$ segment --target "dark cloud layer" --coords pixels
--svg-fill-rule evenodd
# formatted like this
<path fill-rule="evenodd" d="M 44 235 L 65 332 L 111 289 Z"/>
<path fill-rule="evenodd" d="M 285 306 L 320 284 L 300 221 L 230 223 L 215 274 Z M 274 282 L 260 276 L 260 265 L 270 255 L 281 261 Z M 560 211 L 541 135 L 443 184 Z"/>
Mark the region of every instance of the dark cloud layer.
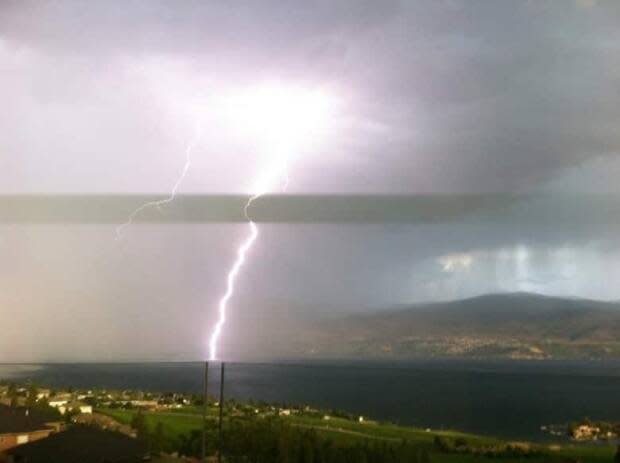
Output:
<path fill-rule="evenodd" d="M 119 91 L 114 85 L 132 85 L 114 80 L 122 67 L 118 57 L 139 62 L 150 57 L 171 57 L 186 64 L 191 72 L 241 82 L 272 75 L 303 81 L 335 83 L 350 94 L 350 108 L 357 119 L 385 128 L 378 135 L 360 125 L 347 135 L 361 141 L 346 154 L 370 163 L 377 177 L 371 188 L 413 191 L 518 191 L 530 188 L 568 167 L 602 156 L 616 156 L 620 142 L 616 128 L 618 124 L 620 10 L 616 2 L 487 2 L 264 2 L 259 6 L 252 2 L 3 2 L 0 29 L 5 53 L 32 50 L 42 62 L 39 76 L 29 77 L 37 95 L 52 94 L 63 104 L 75 104 L 76 90 L 94 94 Z M 365 189 L 344 171 L 326 180 L 325 188 L 336 189 L 339 181 L 349 190 Z M 97 87 L 98 73 L 109 75 L 111 87 Z M 29 111 L 44 103 L 35 98 Z M 72 81 L 86 79 L 77 90 Z M 54 73 L 62 73 L 63 79 L 54 81 Z"/>

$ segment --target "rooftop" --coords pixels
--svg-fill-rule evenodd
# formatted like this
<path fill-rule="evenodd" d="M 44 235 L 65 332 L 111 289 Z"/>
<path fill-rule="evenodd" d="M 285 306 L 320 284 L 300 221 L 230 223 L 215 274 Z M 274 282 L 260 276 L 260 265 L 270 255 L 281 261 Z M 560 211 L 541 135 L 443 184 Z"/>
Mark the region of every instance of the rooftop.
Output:
<path fill-rule="evenodd" d="M 25 407 L 11 407 L 0 404 L 0 434 L 5 433 L 15 433 L 35 431 L 47 428 L 46 423 L 59 420 L 51 413 L 45 413 L 35 408 L 29 409 Z"/>
<path fill-rule="evenodd" d="M 128 463 L 141 462 L 146 451 L 145 445 L 140 441 L 116 432 L 99 430 L 93 427 L 76 425 L 63 432 L 54 434 L 47 438 L 19 446 L 10 450 L 8 454 L 24 458 L 29 463 L 100 463 L 104 461 L 112 461 L 116 463 Z"/>

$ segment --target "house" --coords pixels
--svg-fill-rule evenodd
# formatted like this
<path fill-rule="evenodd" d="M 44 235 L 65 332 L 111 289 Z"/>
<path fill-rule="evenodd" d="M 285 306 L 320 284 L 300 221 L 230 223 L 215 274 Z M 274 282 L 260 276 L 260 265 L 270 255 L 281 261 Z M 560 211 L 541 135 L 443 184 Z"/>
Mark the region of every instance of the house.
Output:
<path fill-rule="evenodd" d="M 160 405 L 157 400 L 131 400 L 130 402 L 132 406 L 139 408 L 142 408 L 152 410 L 157 409 Z"/>
<path fill-rule="evenodd" d="M 66 463 L 70 462 L 89 463 L 100 463 L 104 461 L 130 463 L 136 463 L 143 462 L 147 451 L 146 445 L 138 440 L 116 432 L 106 431 L 90 426 L 76 425 L 64 432 L 55 434 L 45 439 L 23 445 L 12 449 L 6 452 L 13 461 L 24 461 L 30 463 Z"/>
<path fill-rule="evenodd" d="M 21 396 L 15 397 L 10 397 L 7 395 L 0 397 L 0 404 L 3 405 L 9 406 L 13 403 L 15 402 L 18 406 L 24 406 L 26 402 L 26 398 Z"/>
<path fill-rule="evenodd" d="M 58 408 L 62 406 L 67 406 L 65 405 L 69 402 L 69 398 L 56 398 L 54 399 L 49 401 L 48 404 L 49 406 L 54 408 Z"/>
<path fill-rule="evenodd" d="M 69 411 L 73 411 L 78 412 L 82 414 L 92 414 L 93 410 L 92 406 L 79 402 L 72 402 L 56 407 L 61 414 L 64 415 Z"/>
<path fill-rule="evenodd" d="M 81 404 L 78 408 L 81 414 L 92 414 L 93 412 L 93 408 L 91 405 Z"/>
<path fill-rule="evenodd" d="M 72 419 L 73 424 L 86 425 L 99 428 L 98 429 L 119 432 L 135 439 L 136 436 L 136 431 L 128 425 L 122 424 L 118 422 L 109 416 L 97 413 L 90 414 L 81 414 L 75 415 Z"/>
<path fill-rule="evenodd" d="M 578 440 L 595 438 L 600 434 L 600 429 L 599 427 L 583 424 L 573 430 L 572 435 L 573 438 Z"/>
<path fill-rule="evenodd" d="M 37 400 L 48 399 L 49 399 L 51 393 L 50 389 L 41 389 L 38 391 L 36 396 Z"/>
<path fill-rule="evenodd" d="M 9 407 L 4 405 L 0 405 L 0 452 L 7 450 L 20 445 L 46 438 L 52 434 L 63 429 L 62 423 L 53 421 L 53 418 L 38 411 L 22 407 Z"/>

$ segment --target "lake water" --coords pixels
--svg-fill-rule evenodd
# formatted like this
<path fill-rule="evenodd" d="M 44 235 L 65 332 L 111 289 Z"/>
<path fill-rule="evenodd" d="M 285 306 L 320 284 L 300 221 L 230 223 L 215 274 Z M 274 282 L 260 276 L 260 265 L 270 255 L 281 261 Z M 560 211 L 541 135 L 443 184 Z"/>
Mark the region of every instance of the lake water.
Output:
<path fill-rule="evenodd" d="M 543 440 L 550 438 L 539 430 L 541 425 L 564 423 L 586 417 L 604 420 L 620 420 L 620 363 L 581 362 L 526 362 L 421 361 L 404 363 L 374 363 L 328 362 L 264 364 L 230 363 L 226 365 L 226 396 L 244 400 L 251 399 L 290 404 L 308 404 L 320 407 L 340 409 L 375 419 L 436 429 L 447 428 L 520 439 Z M 58 387 L 101 387 L 113 389 L 137 389 L 159 391 L 198 392 L 202 390 L 203 365 L 198 363 L 142 363 L 138 364 L 78 364 L 8 365 L 0 366 L 0 378 L 30 379 L 42 384 Z M 219 365 L 210 369 L 209 389 L 213 394 L 218 390 Z"/>

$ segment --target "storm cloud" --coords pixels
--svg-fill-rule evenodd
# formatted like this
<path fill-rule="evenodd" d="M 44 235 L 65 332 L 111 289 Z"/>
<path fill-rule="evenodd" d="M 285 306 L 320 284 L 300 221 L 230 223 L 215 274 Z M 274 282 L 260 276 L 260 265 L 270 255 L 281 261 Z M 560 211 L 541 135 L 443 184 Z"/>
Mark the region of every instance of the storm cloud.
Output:
<path fill-rule="evenodd" d="M 75 1 L 37 2 L 8 0 L 0 5 L 0 190 L 1 195 L 167 195 L 184 166 L 184 148 L 192 134 L 196 112 L 222 90 L 273 81 L 324 89 L 336 97 L 337 106 L 329 132 L 291 166 L 290 194 L 407 195 L 414 198 L 436 193 L 452 199 L 471 194 L 499 194 L 522 199 L 467 210 L 444 221 L 430 208 L 416 221 L 379 220 L 356 224 L 328 223 L 266 224 L 240 285 L 223 341 L 229 355 L 248 356 L 259 339 L 271 331 L 294 326 L 293 319 L 389 308 L 412 302 L 465 297 L 486 292 L 527 291 L 603 299 L 619 299 L 620 253 L 616 212 L 620 190 L 620 3 L 613 1 L 423 1 L 259 2 Z M 213 321 L 215 306 L 243 224 L 135 224 L 118 243 L 113 224 L 49 224 L 2 220 L 0 236 L 0 323 L 11 334 L 0 338 L 0 350 L 7 358 L 42 359 L 200 358 L 204 354 L 206 329 Z M 251 144 L 207 124 L 179 192 L 198 195 L 243 194 L 257 171 L 256 155 Z"/>

